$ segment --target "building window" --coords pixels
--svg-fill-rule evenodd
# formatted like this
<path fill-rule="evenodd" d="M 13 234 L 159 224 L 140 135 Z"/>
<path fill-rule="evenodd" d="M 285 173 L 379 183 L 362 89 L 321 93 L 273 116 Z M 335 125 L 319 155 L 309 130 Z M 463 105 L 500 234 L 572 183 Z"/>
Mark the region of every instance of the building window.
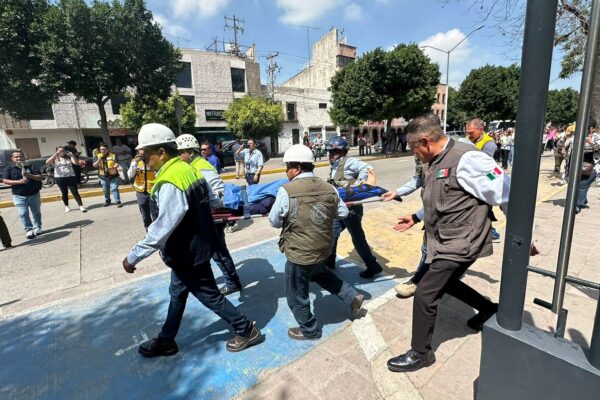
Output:
<path fill-rule="evenodd" d="M 297 119 L 296 116 L 296 103 L 286 103 L 286 120 L 289 121 L 294 121 Z"/>
<path fill-rule="evenodd" d="M 326 109 L 327 107 L 327 103 L 319 103 L 319 109 Z"/>
<path fill-rule="evenodd" d="M 443 123 L 444 117 L 444 110 L 441 110 L 441 119 Z"/>
<path fill-rule="evenodd" d="M 176 86 L 183 88 L 192 88 L 192 80 L 191 67 L 191 63 L 187 62 L 181 62 L 182 69 L 177 73 L 176 78 Z"/>
<path fill-rule="evenodd" d="M 441 103 L 444 104 L 445 104 L 445 94 L 442 94 L 442 99 Z"/>
<path fill-rule="evenodd" d="M 127 102 L 127 101 L 124 94 L 121 94 L 111 97 L 110 101 L 111 103 L 111 107 L 113 115 L 120 115 L 120 109 L 123 104 Z"/>
<path fill-rule="evenodd" d="M 245 69 L 235 68 L 231 68 L 231 72 L 232 88 L 233 92 L 245 92 Z"/>
<path fill-rule="evenodd" d="M 29 119 L 32 120 L 53 120 L 54 116 L 52 106 L 51 104 L 47 104 L 41 103 L 36 107 L 36 111 L 32 112 Z"/>
<path fill-rule="evenodd" d="M 181 97 L 185 100 L 188 105 L 192 105 L 195 106 L 195 97 L 191 95 L 181 95 Z"/>

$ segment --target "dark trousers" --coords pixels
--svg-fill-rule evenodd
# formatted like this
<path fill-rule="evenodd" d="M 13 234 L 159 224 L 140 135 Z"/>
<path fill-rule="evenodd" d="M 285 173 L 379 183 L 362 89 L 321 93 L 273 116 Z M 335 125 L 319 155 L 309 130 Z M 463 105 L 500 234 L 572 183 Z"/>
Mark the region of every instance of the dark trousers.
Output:
<path fill-rule="evenodd" d="M 500 150 L 501 154 L 501 160 L 503 170 L 508 168 L 508 162 L 510 151 L 509 149 L 502 149 Z"/>
<path fill-rule="evenodd" d="M 153 221 L 157 219 L 159 212 L 158 207 L 155 201 L 151 196 L 147 193 L 136 192 L 136 199 L 139 207 L 143 222 L 145 228 L 147 229 Z"/>
<path fill-rule="evenodd" d="M 217 248 L 213 254 L 212 258 L 221 271 L 223 275 L 226 287 L 233 289 L 234 288 L 241 288 L 241 283 L 238 274 L 237 275 L 235 264 L 228 250 L 225 237 L 225 231 L 226 223 L 215 223 L 217 244 Z"/>
<path fill-rule="evenodd" d="M 187 299 L 189 292 L 193 295 L 205 306 L 223 319 L 237 335 L 248 336 L 252 328 L 251 322 L 228 301 L 218 289 L 209 261 L 195 266 L 187 266 L 171 271 L 171 282 L 169 287 L 170 301 L 167 318 L 158 337 L 165 339 L 174 339 L 178 332 L 185 309 Z"/>
<path fill-rule="evenodd" d="M 300 327 L 304 336 L 309 337 L 320 337 L 322 332 L 318 326 L 317 321 L 311 311 L 309 292 L 309 288 L 310 282 L 315 282 L 324 289 L 337 296 L 350 307 L 358 292 L 350 285 L 341 279 L 321 263 L 310 265 L 298 265 L 288 260 L 285 265 L 285 291 L 288 305 Z"/>
<path fill-rule="evenodd" d="M 365 146 L 363 145 L 359 145 L 359 156 L 364 156 L 365 154 Z"/>
<path fill-rule="evenodd" d="M 249 186 L 259 183 L 260 182 L 254 182 L 255 173 L 246 173 L 245 176 L 246 182 L 247 182 Z M 259 179 L 260 181 L 260 178 Z"/>
<path fill-rule="evenodd" d="M 0 242 L 1 240 L 3 246 L 6 247 L 10 247 L 12 244 L 12 240 L 9 233 L 8 229 L 2 217 L 0 215 Z"/>
<path fill-rule="evenodd" d="M 580 176 L 580 180 L 578 188 L 577 197 L 577 202 L 576 206 L 579 208 L 587 208 L 588 201 L 587 196 L 588 191 L 590 187 L 595 180 L 597 175 L 597 174 L 593 169 L 592 174 L 587 176 L 583 175 Z"/>
<path fill-rule="evenodd" d="M 334 240 L 331 254 L 326 263 L 331 269 L 335 266 L 335 262 L 337 249 L 337 242 L 342 231 L 347 228 L 351 236 L 353 244 L 357 252 L 365 264 L 367 269 L 378 273 L 383 269 L 374 256 L 367 242 L 365 234 L 362 227 L 363 205 L 349 206 L 349 215 L 343 220 L 336 219 L 333 224 L 334 234 Z"/>
<path fill-rule="evenodd" d="M 488 310 L 494 304 L 459 279 L 475 261 L 461 262 L 437 259 L 433 261 L 425 275 L 417 287 L 414 299 L 413 306 L 412 347 L 416 352 L 425 353 L 431 350 L 431 344 L 436 320 L 438 304 L 445 293 L 449 294 L 479 311 Z"/>
<path fill-rule="evenodd" d="M 79 184 L 81 184 L 81 176 L 82 168 L 78 165 L 80 164 L 73 164 L 73 168 L 78 185 Z"/>
<path fill-rule="evenodd" d="M 79 206 L 82 206 L 82 201 L 78 191 L 78 184 L 77 177 L 73 176 L 71 177 L 55 178 L 56 182 L 60 189 L 62 197 L 62 200 L 65 206 L 68 206 L 68 191 L 70 190 L 75 200 Z"/>

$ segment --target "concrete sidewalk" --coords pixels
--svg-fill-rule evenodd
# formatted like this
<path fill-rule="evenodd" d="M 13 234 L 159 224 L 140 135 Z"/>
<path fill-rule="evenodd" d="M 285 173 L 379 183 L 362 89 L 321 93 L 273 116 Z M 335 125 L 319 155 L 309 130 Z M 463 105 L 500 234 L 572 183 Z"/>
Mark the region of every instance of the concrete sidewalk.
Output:
<path fill-rule="evenodd" d="M 385 364 L 390 357 L 404 353 L 410 348 L 412 317 L 412 299 L 397 299 L 393 290 L 367 304 L 370 313 L 360 320 L 350 323 L 298 360 L 284 367 L 264 373 L 256 386 L 240 395 L 238 399 L 442 399 L 464 400 L 474 398 L 478 382 L 481 345 L 481 335 L 475 333 L 466 326 L 466 320 L 474 315 L 474 310 L 446 295 L 440 306 L 433 344 L 438 361 L 433 366 L 410 374 L 389 373 Z M 390 232 L 396 216 L 408 214 L 419 206 L 419 201 L 412 196 L 400 206 L 388 203 L 369 213 L 365 220 L 365 228 L 371 245 L 386 264 L 388 271 L 400 276 L 409 276 L 415 271 L 422 232 L 416 228 L 402 235 Z M 556 186 L 556 182 L 549 179 L 553 160 L 549 157 L 543 157 L 535 222 L 535 239 L 541 254 L 531 259 L 531 265 L 555 271 L 566 186 Z M 600 265 L 594 261 L 600 246 L 596 238 L 600 225 L 600 189 L 594 186 L 590 190 L 588 196 L 591 208 L 582 212 L 577 217 L 569 274 L 596 282 L 600 273 Z M 564 307 L 569 310 L 566 338 L 588 348 L 598 292 L 585 288 L 568 286 Z M 533 304 L 535 297 L 551 301 L 554 280 L 530 273 L 524 317 L 524 321 L 552 333 L 557 319 L 549 311 Z M 502 259 L 502 243 L 495 245 L 495 255 L 479 260 L 467 273 L 463 280 L 494 301 L 498 300 Z M 352 247 L 346 235 L 339 246 L 347 251 Z M 503 233 L 504 223 L 503 219 L 494 226 Z M 340 251 L 339 257 L 353 254 Z"/>

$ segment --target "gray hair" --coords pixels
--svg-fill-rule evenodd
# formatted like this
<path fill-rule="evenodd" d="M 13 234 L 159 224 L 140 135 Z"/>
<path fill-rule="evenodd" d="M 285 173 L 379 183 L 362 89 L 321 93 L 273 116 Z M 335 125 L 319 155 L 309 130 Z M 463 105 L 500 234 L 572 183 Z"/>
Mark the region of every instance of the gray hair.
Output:
<path fill-rule="evenodd" d="M 476 118 L 468 121 L 466 125 L 467 127 L 469 126 L 473 126 L 477 128 L 478 129 L 483 130 L 485 126 L 485 125 L 484 121 L 478 118 Z"/>
<path fill-rule="evenodd" d="M 415 118 L 406 126 L 405 131 L 412 140 L 417 140 L 423 137 L 427 137 L 436 142 L 443 138 L 446 135 L 444 135 L 440 125 L 440 119 L 432 113 L 429 113 Z"/>

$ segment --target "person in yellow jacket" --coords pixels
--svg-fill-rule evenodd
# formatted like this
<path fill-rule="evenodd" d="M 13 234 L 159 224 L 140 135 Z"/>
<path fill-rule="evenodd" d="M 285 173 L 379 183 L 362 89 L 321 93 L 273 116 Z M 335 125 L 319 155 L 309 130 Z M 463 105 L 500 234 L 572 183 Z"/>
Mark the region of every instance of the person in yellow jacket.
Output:
<path fill-rule="evenodd" d="M 466 133 L 467 137 L 476 147 L 484 152 L 493 158 L 495 153 L 497 149 L 497 145 L 492 137 L 484 132 L 484 122 L 480 119 L 471 119 L 467 124 L 466 129 Z"/>
<path fill-rule="evenodd" d="M 119 183 L 118 162 L 114 153 L 109 152 L 108 146 L 102 142 L 99 147 L 99 151 L 97 154 L 97 159 L 93 164 L 93 166 L 98 168 L 98 176 L 103 189 L 105 200 L 104 207 L 111 205 L 110 196 L 110 192 L 112 191 L 115 204 L 120 208 L 122 207 L 119 190 Z"/>
<path fill-rule="evenodd" d="M 151 196 L 150 194 L 152 190 L 155 178 L 155 171 L 152 171 L 147 164 L 143 149 L 139 149 L 135 157 L 132 161 L 127 172 L 128 177 L 133 183 L 133 187 L 136 192 L 136 198 L 145 228 L 147 230 L 149 226 L 158 216 L 158 207 L 155 200 Z"/>

